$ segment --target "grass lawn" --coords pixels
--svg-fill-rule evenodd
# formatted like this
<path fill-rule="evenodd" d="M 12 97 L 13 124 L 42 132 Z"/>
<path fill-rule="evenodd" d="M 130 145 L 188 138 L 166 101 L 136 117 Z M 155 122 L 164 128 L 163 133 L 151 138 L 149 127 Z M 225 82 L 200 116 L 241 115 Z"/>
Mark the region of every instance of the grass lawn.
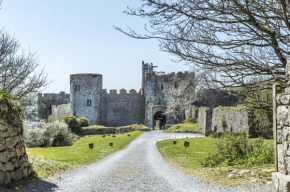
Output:
<path fill-rule="evenodd" d="M 163 132 L 167 133 L 171 133 L 186 132 L 195 132 L 200 131 L 200 129 L 196 123 L 178 123 L 180 124 L 176 124 L 172 126 Z"/>
<path fill-rule="evenodd" d="M 105 128 L 105 126 L 101 125 L 93 125 L 86 127 L 82 127 L 82 129 L 96 129 Z"/>
<path fill-rule="evenodd" d="M 142 124 L 134 124 L 130 125 L 123 126 L 120 128 L 130 128 L 130 127 L 134 128 L 138 130 L 144 129 L 148 129 L 148 127 Z"/>
<path fill-rule="evenodd" d="M 131 141 L 138 137 L 142 132 L 140 131 L 135 131 L 130 133 L 120 134 L 116 134 L 114 138 L 113 135 L 108 135 L 104 138 L 100 135 L 96 135 L 86 136 L 82 137 L 71 146 L 65 147 L 59 147 L 37 148 L 27 148 L 29 159 L 33 164 L 34 171 L 37 175 L 37 177 L 42 179 L 52 175 L 60 171 L 67 170 L 77 166 L 86 165 L 95 162 L 116 151 L 123 149 L 129 145 Z M 89 142 L 94 144 L 94 147 L 91 151 L 88 146 Z M 108 145 L 113 142 L 114 146 L 112 147 Z"/>
<path fill-rule="evenodd" d="M 200 162 L 200 160 L 207 156 L 208 152 L 215 148 L 215 143 L 218 139 L 204 137 L 206 138 L 197 138 L 177 139 L 177 145 L 173 145 L 173 139 L 161 141 L 157 142 L 158 149 L 165 159 L 173 166 L 189 174 L 191 174 L 204 180 L 210 182 L 215 183 L 221 185 L 234 185 L 245 184 L 262 183 L 270 181 L 271 177 L 271 172 L 274 171 L 274 165 L 270 165 L 247 167 L 229 167 L 207 168 L 203 168 Z M 240 176 L 229 177 L 229 169 L 234 169 L 238 172 L 243 169 L 247 169 L 251 171 L 251 174 L 247 174 Z M 185 140 L 190 142 L 190 146 L 186 149 L 183 145 Z M 273 143 L 273 140 L 268 140 L 265 142 Z"/>

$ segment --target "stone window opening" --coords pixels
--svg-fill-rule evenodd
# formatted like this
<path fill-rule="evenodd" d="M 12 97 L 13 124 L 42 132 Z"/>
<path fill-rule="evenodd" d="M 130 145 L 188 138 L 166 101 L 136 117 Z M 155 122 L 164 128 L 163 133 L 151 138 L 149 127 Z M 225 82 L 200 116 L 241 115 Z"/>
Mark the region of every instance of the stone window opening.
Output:
<path fill-rule="evenodd" d="M 49 115 L 52 115 L 52 107 L 51 103 L 48 107 L 49 113 Z"/>
<path fill-rule="evenodd" d="M 177 82 L 174 83 L 174 84 L 175 89 L 176 88 L 178 87 Z"/>
<path fill-rule="evenodd" d="M 161 86 L 161 90 L 163 90 L 163 83 Z"/>
<path fill-rule="evenodd" d="M 91 99 L 88 99 L 87 102 L 87 106 L 91 106 Z"/>
<path fill-rule="evenodd" d="M 74 85 L 74 92 L 79 91 L 80 91 L 80 85 Z"/>

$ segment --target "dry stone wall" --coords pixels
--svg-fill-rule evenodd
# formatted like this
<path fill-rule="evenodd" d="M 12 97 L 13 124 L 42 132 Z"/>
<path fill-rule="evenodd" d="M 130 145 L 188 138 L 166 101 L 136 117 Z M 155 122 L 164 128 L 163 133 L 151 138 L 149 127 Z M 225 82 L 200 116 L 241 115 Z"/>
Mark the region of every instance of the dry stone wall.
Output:
<path fill-rule="evenodd" d="M 8 105 L 10 104 L 5 104 L 0 102 L 0 161 L 0 185 L 6 185 L 14 181 L 22 179 L 27 177 L 31 174 L 32 170 L 31 164 L 28 161 L 28 157 L 24 146 L 23 135 L 23 128 L 21 116 L 14 106 Z"/>

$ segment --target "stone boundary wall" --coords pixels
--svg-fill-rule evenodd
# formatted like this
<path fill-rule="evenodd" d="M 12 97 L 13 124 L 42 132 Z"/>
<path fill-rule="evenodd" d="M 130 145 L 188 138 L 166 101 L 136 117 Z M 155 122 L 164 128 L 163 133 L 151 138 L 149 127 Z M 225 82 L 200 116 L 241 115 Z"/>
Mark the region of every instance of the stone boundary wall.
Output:
<path fill-rule="evenodd" d="M 278 108 L 277 106 L 277 117 L 276 115 L 277 123 L 277 131 L 275 137 L 276 137 L 277 153 L 277 160 L 278 172 L 272 173 L 272 179 L 274 190 L 276 192 L 286 192 L 290 191 L 290 85 L 290 63 L 288 60 L 286 67 L 286 75 L 288 82 L 284 92 L 276 96 Z"/>
<path fill-rule="evenodd" d="M 72 108 L 71 109 L 71 104 L 63 104 L 61 105 L 53 105 L 52 108 L 52 114 L 48 117 L 48 121 L 50 122 L 60 120 L 62 120 L 64 116 L 66 116 L 73 115 Z"/>
<path fill-rule="evenodd" d="M 252 135 L 253 127 L 253 120 L 254 122 L 253 113 L 249 110 L 244 108 L 234 107 L 219 107 L 213 109 L 212 120 L 212 126 L 211 128 L 213 132 L 244 132 L 248 135 Z M 226 127 L 223 127 L 222 122 L 222 117 L 224 115 Z"/>
<path fill-rule="evenodd" d="M 31 174 L 32 170 L 32 166 L 28 161 L 28 157 L 24 146 L 23 133 L 23 128 L 21 116 L 14 108 L 13 110 L 11 105 L 1 103 L 0 106 L 0 185 L 6 185 L 14 181 L 22 179 L 27 177 Z M 7 115 L 10 118 L 7 121 Z"/>
<path fill-rule="evenodd" d="M 198 111 L 198 117 L 197 121 L 198 125 L 201 129 L 202 134 L 205 134 L 206 131 L 211 129 L 212 121 L 212 109 L 208 107 L 200 107 Z"/>

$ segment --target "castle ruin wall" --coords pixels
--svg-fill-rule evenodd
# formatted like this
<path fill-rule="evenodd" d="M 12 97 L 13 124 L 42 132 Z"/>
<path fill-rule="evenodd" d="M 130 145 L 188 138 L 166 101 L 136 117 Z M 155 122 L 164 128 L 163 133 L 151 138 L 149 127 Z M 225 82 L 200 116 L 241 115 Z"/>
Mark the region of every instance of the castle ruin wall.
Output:
<path fill-rule="evenodd" d="M 244 132 L 248 135 L 253 135 L 253 128 L 254 116 L 252 111 L 244 108 L 232 107 L 220 107 L 213 109 L 212 120 L 212 126 L 211 128 L 213 132 Z M 225 121 L 223 126 L 222 121 L 223 117 Z"/>
<path fill-rule="evenodd" d="M 135 90 L 130 90 L 128 94 L 125 89 L 121 89 L 119 94 L 116 90 L 110 90 L 110 93 L 108 93 L 104 90 L 102 91 L 101 100 L 101 115 L 100 124 L 107 126 L 120 126 L 132 124 L 137 123 L 144 123 L 144 97 L 140 94 L 142 93 Z"/>
<path fill-rule="evenodd" d="M 69 103 L 70 104 L 54 105 L 52 107 L 52 112 L 50 116 L 49 114 L 48 121 L 50 122 L 54 121 L 61 120 L 66 116 L 68 116 L 73 115 L 72 108 L 71 109 L 71 104 Z"/>
<path fill-rule="evenodd" d="M 52 106 L 55 105 L 67 104 L 70 103 L 70 94 L 66 94 L 65 92 L 60 92 L 59 94 L 53 93 L 47 93 L 41 94 L 43 93 L 38 93 L 38 118 L 41 119 L 48 119 L 48 116 L 52 114 Z"/>

